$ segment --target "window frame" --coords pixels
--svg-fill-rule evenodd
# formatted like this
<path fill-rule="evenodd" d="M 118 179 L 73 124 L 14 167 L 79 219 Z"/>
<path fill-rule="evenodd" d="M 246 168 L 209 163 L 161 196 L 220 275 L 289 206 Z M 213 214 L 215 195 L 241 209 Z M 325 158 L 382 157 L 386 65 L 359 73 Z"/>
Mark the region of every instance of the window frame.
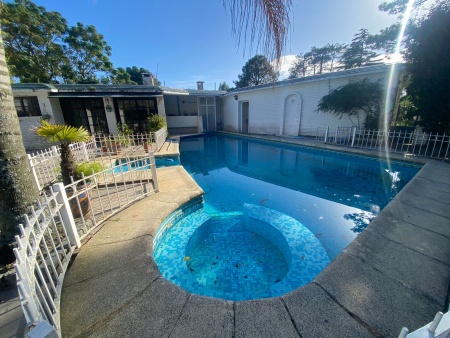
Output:
<path fill-rule="evenodd" d="M 17 96 L 19 97 L 14 97 L 14 105 L 17 112 L 18 117 L 38 117 L 42 116 L 42 112 L 39 103 L 38 97 L 36 96 Z M 16 101 L 19 101 L 21 110 L 19 111 L 17 108 Z M 28 100 L 29 101 L 27 105 L 24 104 L 24 100 Z"/>

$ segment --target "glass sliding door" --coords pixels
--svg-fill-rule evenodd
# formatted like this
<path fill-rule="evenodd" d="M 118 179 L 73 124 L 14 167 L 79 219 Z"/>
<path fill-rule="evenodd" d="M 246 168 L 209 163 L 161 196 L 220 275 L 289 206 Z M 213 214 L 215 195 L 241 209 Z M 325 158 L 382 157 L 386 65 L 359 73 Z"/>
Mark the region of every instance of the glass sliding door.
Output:
<path fill-rule="evenodd" d="M 66 124 L 78 127 L 84 126 L 90 133 L 103 133 L 108 134 L 109 132 L 105 111 L 102 98 L 61 98 L 60 101 L 64 118 Z"/>
<path fill-rule="evenodd" d="M 117 99 L 116 103 L 117 103 L 119 113 L 120 121 L 127 124 L 129 128 L 136 132 L 148 132 L 147 119 L 149 116 L 158 114 L 156 102 L 156 98 L 148 98 L 142 99 L 138 98 L 134 99 L 130 99 Z"/>

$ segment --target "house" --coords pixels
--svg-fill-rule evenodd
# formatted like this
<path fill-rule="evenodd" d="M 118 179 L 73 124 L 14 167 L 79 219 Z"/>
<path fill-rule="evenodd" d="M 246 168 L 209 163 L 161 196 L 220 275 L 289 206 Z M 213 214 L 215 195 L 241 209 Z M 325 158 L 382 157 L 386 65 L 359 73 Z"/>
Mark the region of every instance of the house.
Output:
<path fill-rule="evenodd" d="M 354 126 L 353 122 L 347 117 L 340 118 L 331 114 L 317 111 L 317 107 L 320 99 L 331 91 L 352 81 L 366 78 L 372 82 L 380 81 L 384 89 L 388 88 L 391 71 L 391 65 L 377 65 L 317 75 L 250 87 L 238 89 L 223 96 L 223 130 L 244 133 L 294 136 L 310 134 L 319 127 L 350 127 Z M 387 96 L 394 108 L 394 103 L 398 98 L 399 75 L 404 71 L 404 65 L 397 65 L 392 76 L 393 85 L 391 91 Z M 360 121 L 364 121 L 363 113 L 361 113 Z"/>
<path fill-rule="evenodd" d="M 118 124 L 126 124 L 136 132 L 146 132 L 148 128 L 146 123 L 148 116 L 157 114 L 166 118 L 168 123 L 169 133 L 200 133 L 204 131 L 216 131 L 216 125 L 222 123 L 220 118 L 221 96 L 227 92 L 222 91 L 188 90 L 149 85 L 122 85 L 78 84 L 74 85 L 60 84 L 13 84 L 12 87 L 16 109 L 18 113 L 25 147 L 28 151 L 38 150 L 50 146 L 45 140 L 35 134 L 33 128 L 39 125 L 40 119 L 45 119 L 52 123 L 66 123 L 77 127 L 82 126 L 92 133 L 114 134 L 118 132 Z"/>
<path fill-rule="evenodd" d="M 147 116 L 157 114 L 166 118 L 169 132 L 178 134 L 195 133 L 221 130 L 244 133 L 265 134 L 293 136 L 310 134 L 318 127 L 339 127 L 353 126 L 352 120 L 344 117 L 340 119 L 334 115 L 316 111 L 321 98 L 331 90 L 346 84 L 350 81 L 367 78 L 371 81 L 379 81 L 387 89 L 389 78 L 394 85 L 387 96 L 395 110 L 400 90 L 400 75 L 404 70 L 404 65 L 397 65 L 391 77 L 391 65 L 379 65 L 323 74 L 239 89 L 229 92 L 203 89 L 203 82 L 199 81 L 196 90 L 177 89 L 153 85 L 148 82 L 144 85 L 58 84 L 12 84 L 15 105 L 19 116 L 25 146 L 28 151 L 49 147 L 47 142 L 33 133 L 33 127 L 38 126 L 41 118 L 47 119 L 53 123 L 65 123 L 75 126 L 83 126 L 92 133 L 116 134 L 118 130 L 116 125 L 125 123 L 136 132 L 147 132 Z M 365 117 L 360 113 L 362 122 Z"/>

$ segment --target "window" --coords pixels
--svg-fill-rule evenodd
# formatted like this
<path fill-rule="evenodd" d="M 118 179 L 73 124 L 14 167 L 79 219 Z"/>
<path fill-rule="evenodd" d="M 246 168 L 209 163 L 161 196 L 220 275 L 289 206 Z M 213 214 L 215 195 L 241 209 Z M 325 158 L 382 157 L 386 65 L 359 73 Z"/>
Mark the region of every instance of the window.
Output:
<path fill-rule="evenodd" d="M 120 121 L 124 121 L 128 126 L 131 129 L 136 133 L 141 132 L 148 132 L 147 118 L 152 115 L 156 115 L 158 113 L 157 106 L 155 98 L 137 98 L 135 99 L 118 99 L 117 103 L 119 110 L 119 114 Z"/>
<path fill-rule="evenodd" d="M 109 133 L 105 109 L 103 105 L 103 100 L 100 98 L 61 98 L 60 100 L 65 122 L 70 125 L 77 127 L 82 126 L 92 133 Z"/>
<path fill-rule="evenodd" d="M 42 114 L 39 106 L 37 97 L 18 97 L 14 98 L 14 103 L 17 113 L 19 117 L 39 116 L 43 115 Z"/>

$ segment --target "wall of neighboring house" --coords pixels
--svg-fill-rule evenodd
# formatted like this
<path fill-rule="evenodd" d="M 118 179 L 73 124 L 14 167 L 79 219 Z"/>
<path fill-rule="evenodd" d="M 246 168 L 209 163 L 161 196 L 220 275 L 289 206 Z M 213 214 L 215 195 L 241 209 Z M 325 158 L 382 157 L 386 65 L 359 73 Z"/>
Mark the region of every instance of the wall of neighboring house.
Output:
<path fill-rule="evenodd" d="M 241 109 L 243 102 L 248 102 L 249 111 L 248 122 L 248 133 L 279 135 L 308 134 L 320 127 L 351 127 L 358 123 L 356 116 L 350 119 L 345 114 L 341 119 L 330 113 L 318 112 L 317 107 L 320 99 L 330 91 L 346 84 L 352 80 L 368 78 L 371 82 L 379 81 L 382 86 L 386 87 L 390 68 L 384 66 L 372 68 L 372 71 L 365 73 L 361 72 L 344 76 L 336 76 L 338 73 L 333 73 L 328 77 L 322 77 L 310 80 L 271 86 L 245 91 L 232 93 L 223 97 L 223 127 L 225 131 L 241 132 L 243 123 Z M 362 112 L 359 116 L 359 121 L 361 128 L 366 118 Z M 389 97 L 394 98 L 392 92 Z M 236 94 L 238 99 L 234 99 Z"/>

